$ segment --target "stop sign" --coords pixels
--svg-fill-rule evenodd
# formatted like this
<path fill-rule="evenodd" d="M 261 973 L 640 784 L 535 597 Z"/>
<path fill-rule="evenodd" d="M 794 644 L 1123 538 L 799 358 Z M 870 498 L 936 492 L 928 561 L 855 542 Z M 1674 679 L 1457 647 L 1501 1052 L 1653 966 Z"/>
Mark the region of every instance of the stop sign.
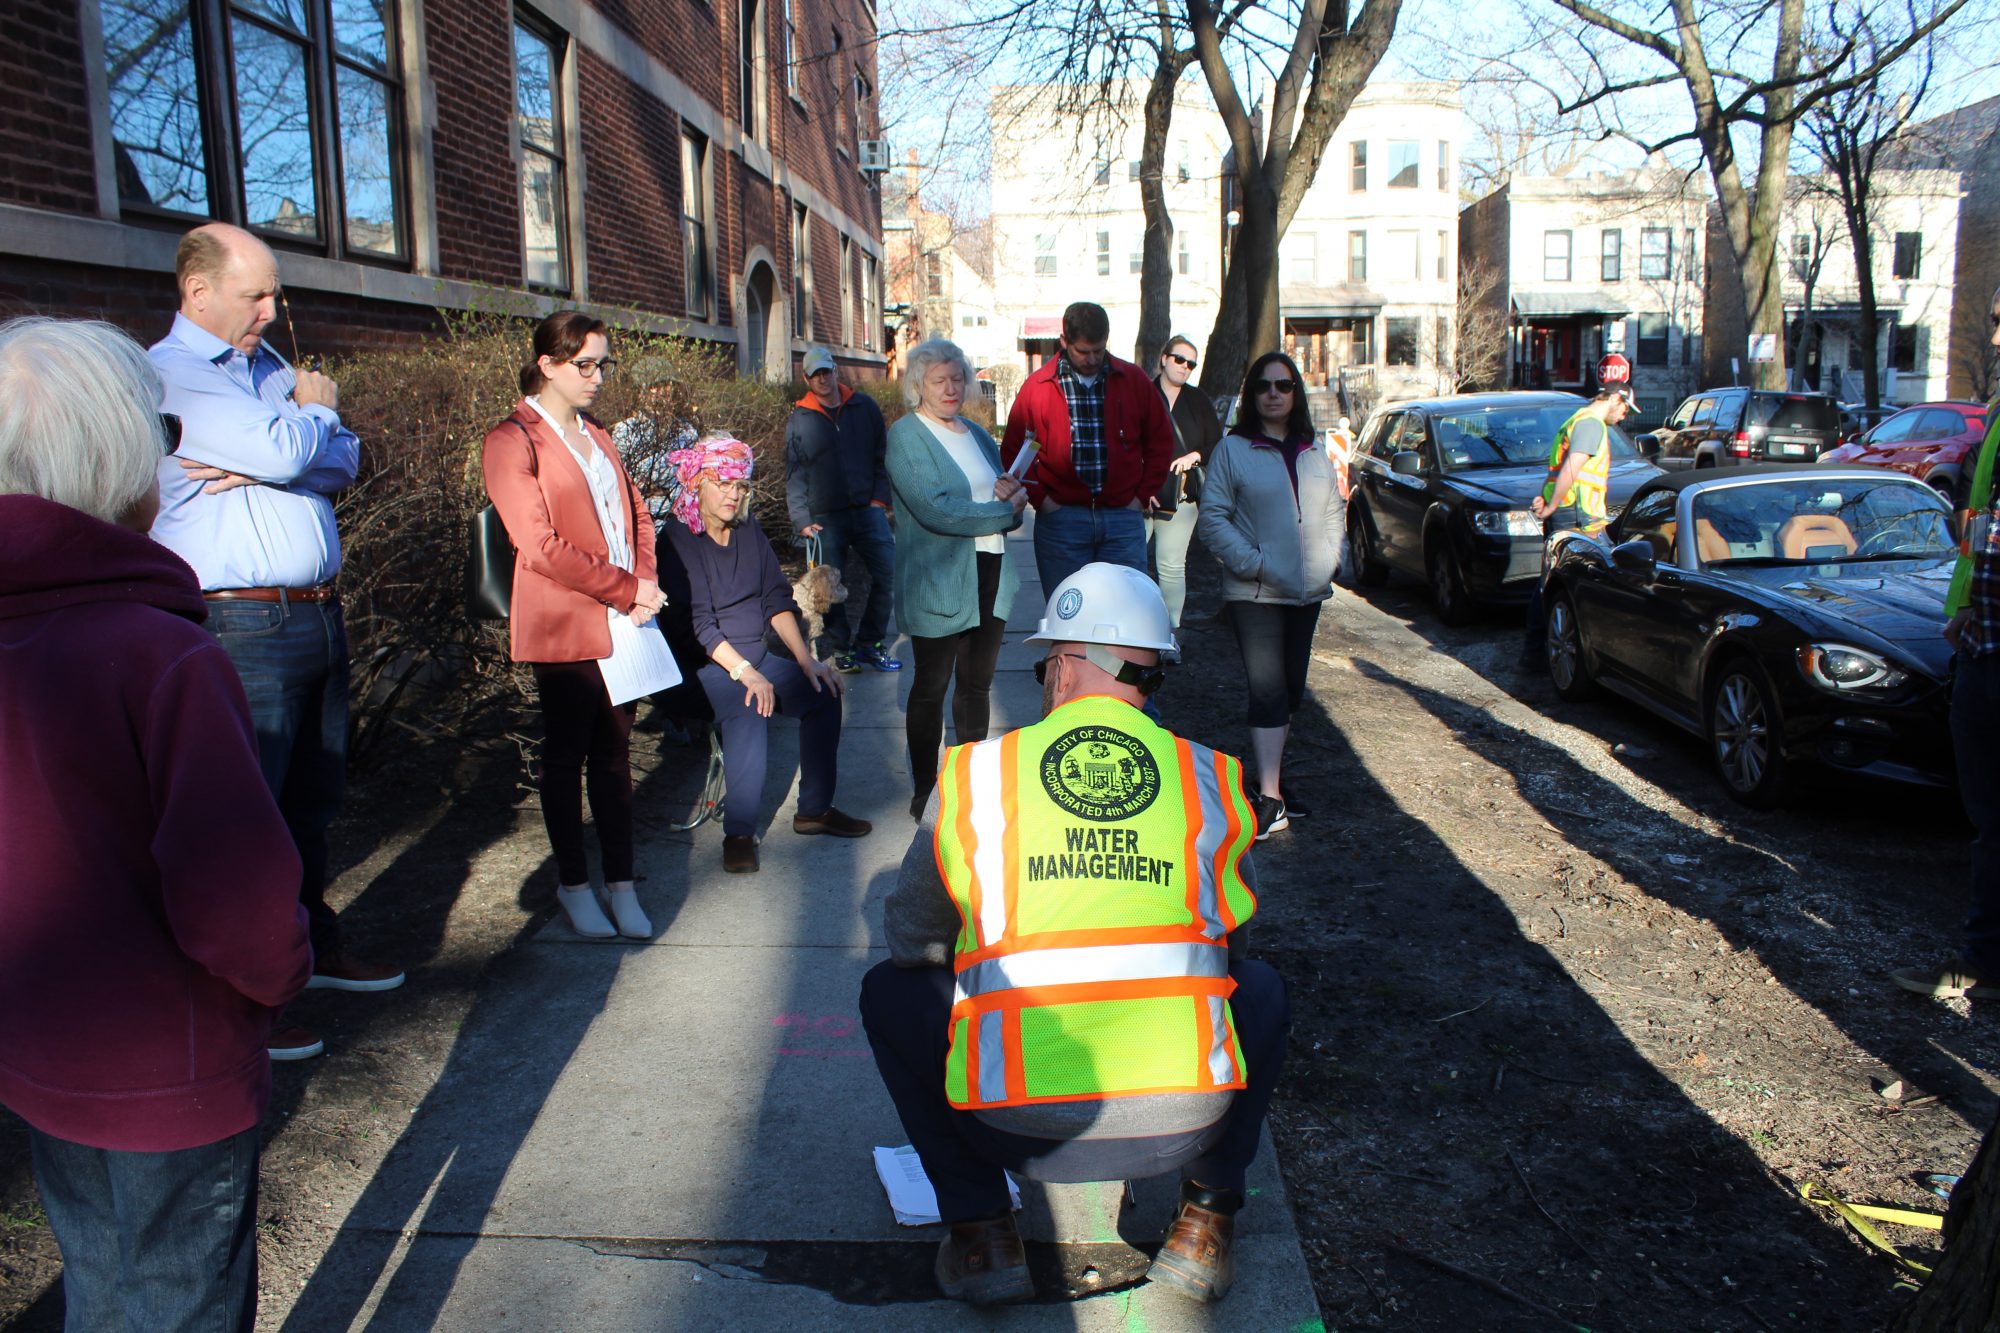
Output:
<path fill-rule="evenodd" d="M 1599 380 L 1606 385 L 1617 384 L 1629 384 L 1631 379 L 1631 364 L 1625 356 L 1616 352 L 1605 355 L 1600 361 L 1597 368 Z"/>

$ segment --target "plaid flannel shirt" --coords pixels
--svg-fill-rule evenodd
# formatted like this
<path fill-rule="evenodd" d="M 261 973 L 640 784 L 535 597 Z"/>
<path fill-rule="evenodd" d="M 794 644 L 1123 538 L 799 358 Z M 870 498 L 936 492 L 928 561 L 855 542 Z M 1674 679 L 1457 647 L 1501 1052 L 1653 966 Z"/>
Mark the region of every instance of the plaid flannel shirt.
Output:
<path fill-rule="evenodd" d="M 1987 528 L 1984 542 L 1974 551 L 1967 609 L 1970 616 L 1961 640 L 1965 652 L 1972 657 L 1983 657 L 2000 650 L 2000 506 L 1975 516 L 1973 521 L 1985 520 Z"/>
<path fill-rule="evenodd" d="M 1104 413 L 1109 367 L 1101 368 L 1094 383 L 1085 384 L 1071 366 L 1066 355 L 1059 354 L 1056 378 L 1064 394 L 1070 417 L 1070 462 L 1073 473 L 1093 496 L 1101 494 L 1108 475 L 1108 452 L 1106 447 Z"/>

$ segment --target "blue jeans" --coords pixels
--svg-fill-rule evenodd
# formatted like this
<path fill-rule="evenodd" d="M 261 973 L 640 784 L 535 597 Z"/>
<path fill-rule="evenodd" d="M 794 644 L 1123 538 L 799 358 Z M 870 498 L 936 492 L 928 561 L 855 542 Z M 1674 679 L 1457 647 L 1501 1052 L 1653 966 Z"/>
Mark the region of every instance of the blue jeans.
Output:
<path fill-rule="evenodd" d="M 1033 536 L 1037 568 L 1044 597 L 1052 596 L 1059 585 L 1086 564 L 1100 561 L 1129 566 L 1143 573 L 1147 571 L 1147 529 L 1145 517 L 1137 510 L 1076 505 L 1042 509 L 1037 512 Z"/>
<path fill-rule="evenodd" d="M 1974 658 L 1962 652 L 1956 658 L 1949 719 L 1962 804 L 1975 832 L 1971 850 L 1971 888 L 1968 914 L 1964 927 L 1964 957 L 1984 979 L 2000 976 L 2000 766 L 1995 763 L 1991 742 L 2000 723 L 2000 653 Z"/>
<path fill-rule="evenodd" d="M 697 676 L 712 706 L 723 749 L 726 787 L 722 820 L 726 837 L 755 835 L 768 763 L 768 730 L 770 721 L 745 702 L 745 688 L 714 663 L 702 667 Z M 816 691 L 794 661 L 769 651 L 752 665 L 773 684 L 777 703 L 773 716 L 795 717 L 800 723 L 800 769 L 797 813 L 811 817 L 822 815 L 831 807 L 837 780 L 838 750 L 842 721 L 842 701 L 823 687 Z"/>
<path fill-rule="evenodd" d="M 325 898 L 328 862 L 327 833 L 344 795 L 349 707 L 348 645 L 339 603 L 210 601 L 207 627 L 234 662 L 247 696 L 257 740 L 261 770 L 294 841 L 303 866 L 300 896 L 309 914 L 311 945 L 321 965 L 340 954 L 338 919 Z"/>
<path fill-rule="evenodd" d="M 92 1149 L 30 1128 L 31 1155 L 42 1202 L 62 1256 L 66 1333 L 121 1333 L 141 1329 L 151 1333 L 247 1333 L 254 1328 L 257 1297 L 256 1222 L 259 1128 L 253 1127 L 217 1143 L 163 1153 Z"/>
<path fill-rule="evenodd" d="M 843 573 L 849 548 L 861 554 L 870 575 L 870 591 L 860 617 L 858 635 L 850 637 L 847 603 L 836 604 L 825 614 L 825 637 L 836 651 L 884 642 L 893 605 L 895 543 L 885 510 L 872 504 L 849 510 L 813 515 L 813 521 L 823 526 L 820 535 L 823 562 Z"/>
<path fill-rule="evenodd" d="M 1244 960 L 1229 966 L 1238 987 L 1229 1002 L 1247 1072 L 1247 1086 L 1235 1093 L 1223 1118 L 1203 1129 L 1178 1134 L 1069 1140 L 1034 1138 L 996 1129 L 971 1112 L 951 1107 L 943 1083 L 954 989 L 954 973 L 946 967 L 900 968 L 890 960 L 877 964 L 864 978 L 860 1002 L 861 1017 L 882 1079 L 936 1193 L 943 1223 L 999 1216 L 1010 1206 L 1003 1168 L 1037 1181 L 1066 1182 L 1143 1179 L 1173 1171 L 1212 1190 L 1242 1192 L 1283 1064 L 1291 1018 L 1286 984 L 1276 971 L 1262 961 Z"/>

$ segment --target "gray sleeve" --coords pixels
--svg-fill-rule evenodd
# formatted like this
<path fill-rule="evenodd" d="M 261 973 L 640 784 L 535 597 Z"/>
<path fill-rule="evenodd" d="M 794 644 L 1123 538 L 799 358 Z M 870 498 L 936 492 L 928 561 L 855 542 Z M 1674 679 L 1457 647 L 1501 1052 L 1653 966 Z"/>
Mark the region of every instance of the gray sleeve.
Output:
<path fill-rule="evenodd" d="M 1604 448 L 1608 441 L 1608 430 L 1603 422 L 1594 417 L 1586 416 L 1573 426 L 1569 439 L 1569 450 L 1581 457 L 1594 456 Z"/>
<path fill-rule="evenodd" d="M 940 800 L 934 790 L 903 860 L 897 880 L 884 903 L 884 928 L 893 961 L 900 967 L 951 966 L 962 922 L 938 872 L 934 847 Z"/>

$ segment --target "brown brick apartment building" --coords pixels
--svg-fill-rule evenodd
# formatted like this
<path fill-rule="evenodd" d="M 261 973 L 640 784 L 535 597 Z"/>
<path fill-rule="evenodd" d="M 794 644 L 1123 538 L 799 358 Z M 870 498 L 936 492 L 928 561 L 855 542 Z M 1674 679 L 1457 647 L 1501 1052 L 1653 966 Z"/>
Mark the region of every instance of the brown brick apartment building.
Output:
<path fill-rule="evenodd" d="M 212 217 L 248 226 L 272 242 L 306 350 L 350 349 L 434 327 L 438 309 L 538 312 L 574 304 L 735 347 L 741 372 L 789 378 L 806 346 L 824 341 L 862 374 L 883 364 L 882 249 L 873 0 L 57 0 L 48 6 L 0 6 L 0 311 L 105 315 L 149 340 L 163 331 L 173 306 L 172 252 L 182 229 Z"/>

